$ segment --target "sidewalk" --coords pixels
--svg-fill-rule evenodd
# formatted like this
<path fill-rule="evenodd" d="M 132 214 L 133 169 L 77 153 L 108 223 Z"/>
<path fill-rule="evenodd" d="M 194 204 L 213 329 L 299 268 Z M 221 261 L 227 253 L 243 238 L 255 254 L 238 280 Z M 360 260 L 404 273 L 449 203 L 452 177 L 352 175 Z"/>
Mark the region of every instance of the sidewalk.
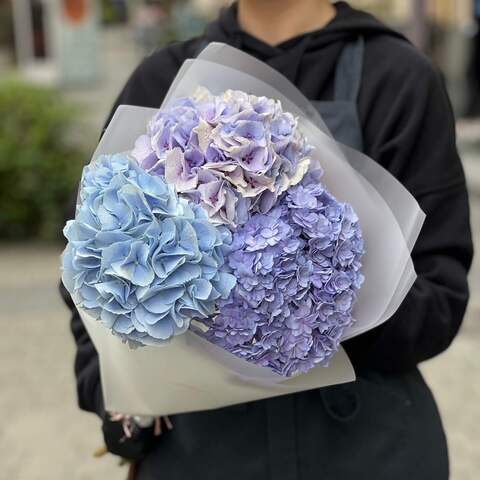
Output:
<path fill-rule="evenodd" d="M 468 122 L 461 120 L 457 123 L 457 142 L 464 167 L 467 181 L 471 195 L 480 195 L 480 119 L 477 120 L 469 121 Z"/>
<path fill-rule="evenodd" d="M 468 188 L 471 195 L 480 195 L 480 153 L 466 151 L 462 151 L 461 154 L 462 162 L 464 167 Z"/>

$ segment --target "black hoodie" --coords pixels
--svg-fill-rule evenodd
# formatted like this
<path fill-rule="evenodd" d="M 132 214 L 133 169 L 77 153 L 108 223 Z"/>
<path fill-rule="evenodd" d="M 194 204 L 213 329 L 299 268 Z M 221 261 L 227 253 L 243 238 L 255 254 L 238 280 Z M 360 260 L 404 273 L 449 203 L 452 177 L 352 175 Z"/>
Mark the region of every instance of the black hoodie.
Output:
<path fill-rule="evenodd" d="M 114 105 L 125 104 L 158 107 L 182 62 L 187 58 L 195 56 L 204 41 L 221 41 L 239 48 L 271 65 L 293 81 L 307 97 L 313 100 L 329 100 L 332 95 L 333 74 L 338 57 L 345 43 L 361 34 L 365 40 L 364 68 L 358 103 L 366 153 L 386 168 L 402 182 L 418 200 L 427 217 L 413 255 L 418 279 L 396 314 L 382 326 L 347 343 L 346 348 L 357 370 L 376 370 L 392 372 L 408 371 L 424 360 L 434 356 L 446 349 L 457 333 L 463 317 L 468 297 L 467 274 L 472 259 L 472 249 L 467 195 L 462 167 L 456 150 L 454 120 L 448 99 L 440 76 L 428 60 L 399 34 L 389 29 L 370 15 L 353 9 L 344 2 L 336 3 L 337 15 L 324 29 L 292 38 L 274 48 L 243 32 L 237 23 L 235 6 L 223 11 L 219 19 L 208 26 L 204 37 L 170 45 L 147 57 L 134 72 Z M 76 368 L 80 405 L 87 410 L 99 410 L 101 403 L 99 386 L 98 359 L 78 316 L 70 302 L 73 313 L 72 327 L 78 346 Z"/>

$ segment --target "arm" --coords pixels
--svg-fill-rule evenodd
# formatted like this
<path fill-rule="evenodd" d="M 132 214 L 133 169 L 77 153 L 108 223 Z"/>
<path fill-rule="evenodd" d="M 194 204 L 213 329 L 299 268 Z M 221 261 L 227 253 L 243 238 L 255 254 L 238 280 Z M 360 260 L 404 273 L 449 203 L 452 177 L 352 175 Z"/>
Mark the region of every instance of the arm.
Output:
<path fill-rule="evenodd" d="M 62 284 L 60 284 L 60 292 L 66 304 L 71 311 L 71 329 L 77 348 L 75 358 L 74 368 L 77 384 L 77 395 L 79 407 L 83 410 L 96 413 L 102 421 L 102 431 L 106 447 L 109 452 L 130 460 L 139 460 L 150 450 L 157 440 L 152 427 L 135 430 L 135 436 L 126 440 L 121 422 L 112 422 L 104 408 L 100 379 L 99 362 L 98 356 L 76 308 L 68 292 Z"/>
<path fill-rule="evenodd" d="M 357 365 L 363 365 L 387 371 L 401 371 L 413 368 L 420 362 L 439 354 L 448 347 L 459 330 L 468 300 L 467 274 L 471 263 L 473 251 L 470 228 L 468 198 L 463 171 L 456 147 L 454 119 L 447 95 L 441 78 L 428 61 L 406 44 L 403 51 L 389 60 L 400 63 L 401 71 L 397 74 L 389 74 L 370 67 L 374 77 L 368 80 L 379 84 L 375 96 L 363 99 L 363 119 L 369 155 L 393 173 L 413 193 L 426 215 L 426 220 L 412 255 L 418 278 L 403 303 L 393 317 L 380 327 L 347 343 L 347 348 Z"/>
<path fill-rule="evenodd" d="M 83 410 L 95 413 L 103 418 L 105 413 L 103 404 L 103 400 L 100 382 L 99 362 L 97 353 L 93 344 L 90 339 L 77 310 L 68 292 L 60 282 L 60 292 L 63 299 L 71 313 L 71 329 L 76 345 L 76 352 L 74 364 L 74 369 L 77 385 L 77 396 L 79 407 Z"/>

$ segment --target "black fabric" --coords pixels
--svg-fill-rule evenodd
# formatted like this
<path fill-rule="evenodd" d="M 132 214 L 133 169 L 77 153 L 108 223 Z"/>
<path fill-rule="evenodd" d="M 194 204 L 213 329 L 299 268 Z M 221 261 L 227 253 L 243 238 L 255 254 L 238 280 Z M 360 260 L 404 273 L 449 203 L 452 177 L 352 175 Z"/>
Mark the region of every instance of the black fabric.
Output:
<path fill-rule="evenodd" d="M 136 480 L 191 480 L 195 479 L 216 480 L 373 480 L 448 480 L 448 460 L 445 438 L 437 409 L 430 392 L 417 370 L 408 373 L 389 375 L 370 372 L 362 374 L 356 382 L 217 410 L 176 416 L 172 418 L 174 428 L 138 466 Z"/>
<path fill-rule="evenodd" d="M 466 278 L 472 256 L 468 203 L 463 172 L 456 148 L 453 116 L 440 76 L 427 59 L 418 52 L 399 34 L 393 32 L 369 15 L 355 10 L 343 3 L 336 4 L 337 16 L 324 29 L 294 38 L 273 48 L 242 32 L 237 24 L 235 6 L 227 10 L 207 30 L 205 37 L 170 45 L 144 60 L 131 76 L 115 105 L 126 104 L 158 107 L 183 60 L 195 56 L 203 41 L 222 41 L 240 48 L 273 66 L 293 81 L 307 97 L 314 101 L 332 102 L 335 66 L 345 45 L 361 35 L 365 40 L 364 60 L 358 107 L 365 152 L 395 175 L 417 198 L 428 217 L 413 254 L 418 279 L 397 313 L 384 325 L 347 342 L 345 346 L 359 375 L 355 383 L 208 412 L 174 416 L 174 429 L 139 466 L 139 478 L 278 479 L 358 479 L 447 479 L 448 462 L 444 435 L 434 401 L 416 368 L 418 363 L 444 351 L 454 338 L 462 321 L 468 297 Z M 99 384 L 98 359 L 72 303 L 72 327 L 77 343 L 76 372 L 80 407 L 101 414 L 103 409 Z"/>

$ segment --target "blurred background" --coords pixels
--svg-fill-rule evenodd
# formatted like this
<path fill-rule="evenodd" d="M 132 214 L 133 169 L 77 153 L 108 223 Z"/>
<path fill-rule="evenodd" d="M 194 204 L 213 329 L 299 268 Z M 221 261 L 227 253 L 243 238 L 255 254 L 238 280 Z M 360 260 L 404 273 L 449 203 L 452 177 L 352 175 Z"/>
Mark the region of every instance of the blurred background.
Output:
<path fill-rule="evenodd" d="M 0 480 L 83 480 L 124 478 L 126 473 L 113 456 L 94 458 L 93 451 L 102 444 L 99 420 L 77 409 L 72 369 L 74 350 L 69 331 L 68 315 L 58 296 L 59 259 L 62 245 L 59 237 L 65 206 L 79 178 L 82 165 L 93 151 L 105 118 L 117 94 L 134 67 L 147 55 L 164 43 L 197 35 L 227 1 L 217 0 L 166 0 L 162 1 L 118 0 L 0 0 L 0 273 L 0 414 Z M 442 68 L 458 120 L 458 143 L 468 180 L 476 245 L 480 245 L 480 0 L 352 0 L 352 4 L 366 9 L 402 31 Z M 472 480 L 480 478 L 480 369 L 478 353 L 480 346 L 480 261 L 477 255 L 471 275 L 472 298 L 462 331 L 448 352 L 421 366 L 436 396 L 446 428 L 450 449 L 453 480 Z"/>

